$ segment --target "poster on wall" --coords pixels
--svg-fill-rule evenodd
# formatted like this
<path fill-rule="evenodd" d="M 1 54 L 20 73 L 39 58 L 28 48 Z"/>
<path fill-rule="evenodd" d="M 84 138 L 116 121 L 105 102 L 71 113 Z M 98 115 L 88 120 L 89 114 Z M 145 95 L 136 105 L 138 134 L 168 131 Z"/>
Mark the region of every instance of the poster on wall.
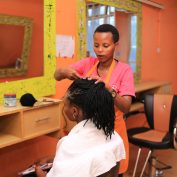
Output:
<path fill-rule="evenodd" d="M 74 54 L 75 45 L 74 40 L 75 39 L 71 36 L 63 35 L 56 35 L 56 57 L 69 58 L 73 58 Z"/>

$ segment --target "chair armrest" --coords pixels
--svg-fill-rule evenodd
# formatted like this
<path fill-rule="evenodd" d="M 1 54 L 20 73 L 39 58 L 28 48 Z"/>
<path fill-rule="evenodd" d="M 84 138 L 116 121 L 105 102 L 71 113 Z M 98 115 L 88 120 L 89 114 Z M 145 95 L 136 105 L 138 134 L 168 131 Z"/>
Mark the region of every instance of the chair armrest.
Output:
<path fill-rule="evenodd" d="M 173 136 L 173 145 L 175 150 L 177 150 L 177 118 L 176 121 L 174 125 Z"/>

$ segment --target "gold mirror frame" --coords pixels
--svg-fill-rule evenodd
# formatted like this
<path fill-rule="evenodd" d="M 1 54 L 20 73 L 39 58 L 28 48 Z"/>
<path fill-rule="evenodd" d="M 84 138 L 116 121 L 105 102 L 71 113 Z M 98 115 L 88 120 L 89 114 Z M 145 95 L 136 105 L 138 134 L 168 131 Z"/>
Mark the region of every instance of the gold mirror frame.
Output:
<path fill-rule="evenodd" d="M 134 78 L 136 83 L 140 81 L 141 71 L 141 51 L 142 47 L 141 40 L 142 12 L 142 8 L 141 3 L 137 2 L 136 2 L 133 0 L 89 0 L 89 2 L 92 2 L 109 6 L 115 7 L 117 8 L 126 10 L 136 14 L 137 16 L 137 49 L 136 66 L 136 71 L 134 74 Z M 86 4 L 87 0 L 77 0 L 77 5 L 78 3 L 77 10 L 77 17 L 78 31 L 77 36 L 78 50 L 78 58 L 80 59 L 86 57 Z"/>
<path fill-rule="evenodd" d="M 0 103 L 3 103 L 3 95 L 6 93 L 16 93 L 17 97 L 18 100 L 23 94 L 28 92 L 33 94 L 36 98 L 44 96 L 54 95 L 56 90 L 55 86 L 56 84 L 55 80 L 53 76 L 54 72 L 56 68 L 55 49 L 55 45 L 56 27 L 56 1 L 54 0 L 44 0 L 44 74 L 43 76 L 31 78 L 27 79 L 8 82 L 8 77 L 6 82 L 0 83 Z"/>
<path fill-rule="evenodd" d="M 23 45 L 21 57 L 22 62 L 21 60 L 20 67 L 18 68 L 10 68 L 0 69 L 0 77 L 6 77 L 10 76 L 10 77 L 14 76 L 18 76 L 23 75 L 27 72 L 28 66 L 28 60 L 31 43 L 32 30 L 33 20 L 29 18 L 25 17 L 12 16 L 0 14 L 0 24 L 12 25 L 25 27 L 24 28 Z"/>

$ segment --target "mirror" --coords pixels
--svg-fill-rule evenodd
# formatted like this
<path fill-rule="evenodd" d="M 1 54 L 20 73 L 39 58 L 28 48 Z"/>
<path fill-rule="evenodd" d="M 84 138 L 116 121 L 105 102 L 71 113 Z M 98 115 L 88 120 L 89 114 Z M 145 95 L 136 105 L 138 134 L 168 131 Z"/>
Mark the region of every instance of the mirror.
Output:
<path fill-rule="evenodd" d="M 142 17 L 141 8 L 141 3 L 136 2 L 131 0 L 111 0 L 113 1 L 107 0 L 84 0 L 78 2 L 78 52 L 79 50 L 78 58 L 80 59 L 86 57 L 87 54 L 88 56 L 88 51 L 87 47 L 90 46 L 86 43 L 93 43 L 90 41 L 88 42 L 87 29 L 90 33 L 88 22 L 89 15 L 88 12 L 88 8 L 92 8 L 92 7 L 95 3 L 98 10 L 98 6 L 102 5 L 108 7 L 114 7 L 115 11 L 114 15 L 115 21 L 114 25 L 119 27 L 118 28 L 120 33 L 120 41 L 119 50 L 121 50 L 121 60 L 123 57 L 123 61 L 129 63 L 132 68 L 134 72 L 134 74 L 135 82 L 139 82 L 141 78 L 140 79 L 141 65 L 141 15 Z M 125 16 L 127 21 L 132 17 L 133 17 L 131 22 L 136 19 L 136 31 L 133 31 L 136 35 L 136 39 L 133 34 L 130 31 L 130 27 L 126 24 L 127 27 L 125 29 Z M 132 54 L 130 53 L 132 52 L 134 56 L 134 60 L 132 60 L 128 57 Z M 120 52 L 119 51 L 115 53 L 115 56 L 119 58 L 120 54 Z M 100 21 L 102 20 L 103 22 L 101 23 L 108 23 L 112 24 L 112 21 L 108 22 L 104 21 L 100 17 Z M 92 23 L 98 23 L 98 20 L 94 20 L 96 21 L 92 21 Z M 130 41 L 131 41 L 133 37 L 134 37 L 134 38 L 132 45 Z M 96 18 L 98 18 L 99 14 L 98 13 Z M 131 25 L 130 20 L 129 21 L 129 25 Z M 124 19 L 121 20 L 122 16 Z M 127 40 L 127 43 L 124 42 Z M 124 26 L 123 28 L 123 24 L 124 22 Z M 129 48 L 126 46 L 130 46 Z M 127 31 L 127 33 L 124 32 Z"/>
<path fill-rule="evenodd" d="M 16 2 L 18 4 L 19 8 L 23 9 L 23 6 L 22 1 L 28 8 L 29 4 L 34 8 L 30 8 L 30 10 L 34 12 L 38 12 L 40 10 L 35 8 L 37 8 L 36 3 L 42 6 L 41 10 L 43 11 L 43 18 L 38 20 L 40 21 L 42 20 L 44 27 L 42 28 L 43 32 L 43 36 L 40 40 L 43 44 L 38 46 L 33 46 L 33 42 L 31 46 L 32 47 L 36 47 L 38 52 L 41 47 L 43 52 L 44 53 L 40 52 L 40 55 L 45 56 L 42 58 L 43 64 L 43 73 L 41 76 L 37 76 L 30 78 L 19 80 L 10 81 L 8 77 L 3 80 L 5 81 L 0 83 L 0 103 L 3 103 L 3 95 L 6 93 L 16 93 L 17 97 L 18 100 L 23 94 L 28 92 L 33 94 L 36 98 L 44 96 L 54 95 L 55 93 L 55 79 L 53 78 L 53 74 L 55 70 L 56 66 L 55 53 L 55 44 L 56 28 L 55 30 L 56 22 L 56 10 L 55 12 L 56 7 L 55 0 L 25 0 L 27 1 L 21 0 L 10 0 L 6 1 L 1 1 L 8 4 L 8 8 L 7 9 L 11 12 L 14 7 L 14 3 Z M 0 12 L 1 13 L 3 13 L 4 8 L 1 5 Z M 34 30 L 34 25 L 35 21 L 33 21 L 33 28 Z M 35 64 L 38 65 L 39 63 L 35 61 Z M 33 66 L 29 67 L 33 70 Z M 21 13 L 20 9 L 18 12 Z"/>
<path fill-rule="evenodd" d="M 0 55 L 0 77 L 12 77 L 26 74 L 28 67 L 28 61 L 31 44 L 32 28 L 33 20 L 29 18 L 25 17 L 23 17 L 13 16 L 0 14 L 0 46 L 1 50 Z"/>

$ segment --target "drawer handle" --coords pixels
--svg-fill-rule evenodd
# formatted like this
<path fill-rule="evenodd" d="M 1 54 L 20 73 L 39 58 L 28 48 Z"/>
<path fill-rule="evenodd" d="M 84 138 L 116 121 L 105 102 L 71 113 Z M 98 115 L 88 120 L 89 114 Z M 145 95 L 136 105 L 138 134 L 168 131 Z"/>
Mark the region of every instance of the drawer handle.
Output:
<path fill-rule="evenodd" d="M 47 117 L 44 117 L 46 118 L 42 118 L 35 121 L 37 123 L 49 120 L 51 118 Z"/>

